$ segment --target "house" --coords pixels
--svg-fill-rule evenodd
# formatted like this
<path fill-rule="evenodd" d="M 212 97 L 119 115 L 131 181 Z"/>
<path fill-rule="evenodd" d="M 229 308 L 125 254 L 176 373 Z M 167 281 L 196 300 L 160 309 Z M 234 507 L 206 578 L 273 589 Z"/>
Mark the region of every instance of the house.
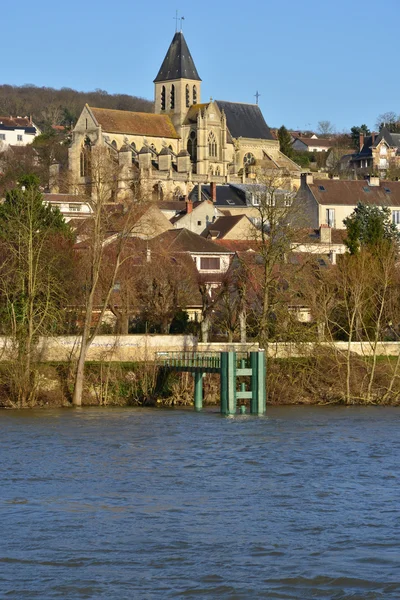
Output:
<path fill-rule="evenodd" d="M 92 208 L 85 198 L 77 195 L 67 194 L 43 193 L 43 201 L 48 204 L 56 208 L 58 208 L 63 215 L 66 222 L 70 221 L 72 219 L 84 219 L 89 217 L 93 212 Z"/>
<path fill-rule="evenodd" d="M 256 226 L 253 223 L 246 215 L 242 215 L 238 215 L 222 216 L 217 218 L 214 222 L 210 223 L 203 235 L 208 239 L 217 240 L 234 240 L 249 241 L 251 242 L 257 240 L 258 235 Z"/>
<path fill-rule="evenodd" d="M 268 185 L 260 183 L 241 183 L 235 184 L 232 183 L 220 185 L 212 182 L 208 185 L 202 185 L 200 184 L 193 189 L 189 196 L 190 200 L 196 202 L 200 200 L 211 200 L 216 208 L 225 215 L 246 215 L 250 218 L 256 219 L 259 215 L 259 208 L 263 195 L 268 194 Z M 287 197 L 289 199 L 293 197 L 294 193 L 284 189 L 277 188 L 273 193 L 277 197 Z"/>
<path fill-rule="evenodd" d="M 198 234 L 202 234 L 207 230 L 208 226 L 214 222 L 222 214 L 211 200 L 207 200 L 194 202 L 191 200 L 186 200 L 183 208 L 172 217 L 170 221 L 175 228 L 184 228 Z M 162 204 L 161 202 L 160 207 L 162 212 Z"/>
<path fill-rule="evenodd" d="M 42 133 L 33 122 L 31 117 L 13 117 L 11 116 L 5 117 L 0 116 L 0 149 L 4 149 L 6 147 L 11 145 L 18 146 L 24 146 L 31 143 L 38 134 Z"/>
<path fill-rule="evenodd" d="M 301 137 L 295 138 L 292 144 L 293 149 L 300 152 L 327 152 L 334 144 L 334 140 L 326 139 L 320 139 L 313 136 L 309 138 Z"/>
<path fill-rule="evenodd" d="M 226 273 L 229 267 L 235 253 L 201 236 L 186 229 L 173 229 L 162 234 L 155 239 L 155 241 L 161 243 L 166 250 L 172 253 L 185 253 L 191 256 L 196 266 L 198 273 L 213 283 L 218 281 L 218 277 Z"/>
<path fill-rule="evenodd" d="M 392 168 L 396 168 L 400 170 L 400 134 L 396 133 L 390 133 L 386 127 L 383 127 L 379 134 L 373 133 L 369 136 L 364 136 L 364 134 L 360 134 L 360 151 L 351 157 L 350 167 L 358 173 L 362 173 L 373 172 L 379 174 L 380 177 L 384 177 L 388 169 Z"/>
<path fill-rule="evenodd" d="M 344 254 L 347 250 L 344 242 L 346 235 L 346 230 L 342 229 L 335 229 L 326 224 L 322 224 L 318 229 L 310 229 L 300 230 L 296 232 L 296 237 L 291 244 L 291 249 L 293 253 L 300 254 L 306 254 L 327 257 L 332 264 L 336 264 L 337 260 L 337 255 Z"/>
<path fill-rule="evenodd" d="M 301 187 L 294 201 L 301 210 L 303 215 L 304 221 L 311 229 L 318 229 L 324 224 L 334 229 L 346 229 L 342 221 L 352 214 L 358 203 L 368 204 L 383 207 L 387 207 L 391 210 L 393 222 L 400 226 L 400 181 L 380 181 L 378 177 L 371 177 L 367 180 L 349 180 L 329 179 L 317 180 L 310 174 L 303 174 Z"/>

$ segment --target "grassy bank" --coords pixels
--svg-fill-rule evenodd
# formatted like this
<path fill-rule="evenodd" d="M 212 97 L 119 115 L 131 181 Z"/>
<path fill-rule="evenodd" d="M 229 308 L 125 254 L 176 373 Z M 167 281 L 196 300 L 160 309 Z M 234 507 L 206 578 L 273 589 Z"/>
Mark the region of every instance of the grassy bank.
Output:
<path fill-rule="evenodd" d="M 306 404 L 357 404 L 400 405 L 400 378 L 397 373 L 398 361 L 397 357 L 379 357 L 370 387 L 372 361 L 352 354 L 348 361 L 346 355 L 320 349 L 310 357 L 283 359 L 267 359 L 267 402 L 271 405 Z M 93 363 L 86 364 L 86 374 L 84 401 L 85 406 L 188 406 L 193 404 L 193 376 L 188 373 L 167 373 L 153 363 Z M 34 407 L 68 407 L 72 404 L 73 366 L 65 363 L 45 363 L 36 365 L 34 385 L 38 387 Z M 11 364 L 1 363 L 0 368 L 0 408 L 15 408 L 10 377 Z M 204 380 L 204 405 L 219 405 L 219 375 L 207 375 Z"/>

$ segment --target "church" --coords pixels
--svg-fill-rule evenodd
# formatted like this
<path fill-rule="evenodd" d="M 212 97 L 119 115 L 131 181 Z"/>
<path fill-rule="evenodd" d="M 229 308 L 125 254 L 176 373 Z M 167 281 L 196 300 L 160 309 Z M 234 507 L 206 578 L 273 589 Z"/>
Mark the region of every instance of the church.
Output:
<path fill-rule="evenodd" d="M 266 172 L 284 175 L 286 188 L 298 189 L 301 168 L 280 152 L 279 143 L 272 134 L 258 105 L 216 100 L 202 102 L 200 77 L 182 32 L 177 30 L 154 81 L 154 113 L 142 113 L 85 106 L 73 130 L 68 163 L 70 193 L 81 193 L 83 186 L 90 194 L 90 152 L 98 145 L 105 146 L 119 167 L 117 181 L 110 200 L 122 201 L 129 198 L 134 180 L 140 181 L 141 186 L 156 200 L 177 200 L 189 195 L 195 186 L 203 184 L 255 183 L 257 167 L 262 167 Z M 52 191 L 58 191 L 57 165 L 52 165 Z"/>

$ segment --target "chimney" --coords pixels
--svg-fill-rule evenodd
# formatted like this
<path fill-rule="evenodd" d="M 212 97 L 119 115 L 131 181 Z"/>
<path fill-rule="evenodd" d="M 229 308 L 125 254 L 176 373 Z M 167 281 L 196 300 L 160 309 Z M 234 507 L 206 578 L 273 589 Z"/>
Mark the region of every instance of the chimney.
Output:
<path fill-rule="evenodd" d="M 313 184 L 313 177 L 312 173 L 301 173 L 301 183 L 304 185 L 309 185 Z"/>
<path fill-rule="evenodd" d="M 197 189 L 197 193 L 198 201 L 200 202 L 202 199 L 202 187 L 201 183 L 198 183 Z"/>
<path fill-rule="evenodd" d="M 211 199 L 213 203 L 216 203 L 217 198 L 217 194 L 216 183 L 214 182 L 210 182 L 210 191 Z"/>
<path fill-rule="evenodd" d="M 325 224 L 321 224 L 320 229 L 320 242 L 323 243 L 327 244 L 331 244 L 331 228 L 329 225 Z"/>
<path fill-rule="evenodd" d="M 369 176 L 368 180 L 369 186 L 373 187 L 374 186 L 378 186 L 379 188 L 380 182 L 380 178 L 376 176 Z"/>
<path fill-rule="evenodd" d="M 374 145 L 375 141 L 376 133 L 374 132 L 373 131 L 371 135 L 372 141 L 372 145 Z"/>
<path fill-rule="evenodd" d="M 185 198 L 186 204 L 186 213 L 188 214 L 192 213 L 193 209 L 193 203 L 192 201 Z"/>
<path fill-rule="evenodd" d="M 364 133 L 360 133 L 359 136 L 359 147 L 360 151 L 361 151 L 364 145 Z"/>

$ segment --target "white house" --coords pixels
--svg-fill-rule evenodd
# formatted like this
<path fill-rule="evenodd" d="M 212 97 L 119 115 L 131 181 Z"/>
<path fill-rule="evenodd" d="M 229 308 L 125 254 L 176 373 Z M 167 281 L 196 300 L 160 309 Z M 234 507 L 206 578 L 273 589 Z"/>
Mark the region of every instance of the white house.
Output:
<path fill-rule="evenodd" d="M 31 143 L 37 135 L 41 133 L 37 126 L 33 123 L 31 117 L 11 117 L 13 116 L 4 117 L 0 116 L 0 148 L 6 146 L 24 146 Z"/>

